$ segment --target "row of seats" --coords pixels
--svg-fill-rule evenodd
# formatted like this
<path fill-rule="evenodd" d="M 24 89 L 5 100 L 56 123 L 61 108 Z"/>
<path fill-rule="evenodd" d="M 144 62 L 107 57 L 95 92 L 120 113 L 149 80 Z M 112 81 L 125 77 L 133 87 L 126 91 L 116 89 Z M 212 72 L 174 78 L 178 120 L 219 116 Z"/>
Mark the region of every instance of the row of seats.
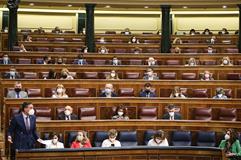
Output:
<path fill-rule="evenodd" d="M 217 139 L 216 133 L 212 131 L 198 131 L 195 133 L 190 131 L 186 131 L 178 130 L 171 133 L 170 132 L 170 137 L 168 137 L 169 141 L 169 145 L 174 146 L 199 146 L 214 147 L 219 145 L 219 141 Z M 132 146 L 143 145 L 147 145 L 148 141 L 152 138 L 155 132 L 154 130 L 148 130 L 144 132 L 144 137 L 142 141 L 143 142 L 138 142 L 138 137 L 137 139 L 138 134 L 137 131 L 120 131 L 118 136 L 117 138 L 121 143 L 122 146 Z M 108 132 L 104 131 L 96 131 L 94 136 L 93 143 L 92 143 L 94 147 L 100 147 L 102 143 L 105 139 L 108 139 Z M 66 144 L 65 142 L 66 147 L 70 147 L 71 143 L 74 141 L 77 134 L 77 132 L 73 131 L 73 132 L 68 132 Z M 46 133 L 43 135 L 43 139 L 49 139 L 49 137 L 50 133 Z M 62 135 L 60 135 L 60 141 L 64 142 L 63 138 L 64 139 Z M 194 135 L 196 135 L 196 140 L 194 143 Z M 240 141 L 241 139 L 241 134 L 239 137 Z"/>
<path fill-rule="evenodd" d="M 12 63 L 19 64 L 43 64 L 43 58 L 38 58 L 34 59 L 28 58 L 19 58 L 15 60 L 15 62 L 12 61 Z M 161 60 L 163 61 L 158 60 L 156 61 L 156 65 L 184 65 L 188 63 L 188 58 L 184 64 L 182 61 L 183 60 L 175 59 L 169 59 L 167 60 Z M 136 59 L 125 60 L 117 59 L 122 62 L 120 63 L 123 65 L 147 65 L 148 60 Z M 102 59 L 98 59 L 90 60 L 86 59 L 88 65 L 112 65 L 112 59 L 110 60 Z M 197 66 L 198 65 L 219 65 L 222 63 L 222 59 L 220 57 L 220 60 L 200 60 L 196 59 Z M 64 57 L 65 64 L 78 64 L 78 59 L 73 59 L 73 60 L 65 58 Z M 241 65 L 241 60 L 239 59 L 235 59 L 233 63 L 233 60 L 231 63 L 232 63 L 235 65 Z M 0 59 L 0 64 L 4 63 L 3 62 L 3 60 L 1 57 Z M 56 58 L 55 62 L 57 60 Z"/>
<path fill-rule="evenodd" d="M 70 97 L 94 97 L 98 96 L 98 93 L 103 93 L 104 88 L 101 88 L 99 92 L 97 93 L 95 88 L 66 88 L 66 94 Z M 194 98 L 212 98 L 210 89 L 205 88 L 200 89 L 182 88 L 181 89 L 182 93 L 185 97 Z M 119 88 L 117 91 L 117 96 L 122 97 L 138 97 L 140 91 L 135 92 L 134 88 Z M 41 88 L 26 88 L 25 91 L 27 92 L 29 97 L 36 97 L 34 98 L 42 97 L 42 93 Z M 56 88 L 45 88 L 44 91 L 44 97 L 51 97 L 56 92 Z M 169 89 L 164 88 L 166 89 L 160 89 L 160 97 L 168 97 L 170 96 L 173 89 L 169 88 Z M 233 93 L 232 89 L 224 89 L 225 94 L 228 98 L 232 98 L 233 97 Z M 5 90 L 5 97 L 7 94 L 7 92 L 13 90 L 13 88 L 9 88 Z M 152 92 L 156 92 L 155 88 L 152 88 Z M 241 98 L 241 97 L 235 97 L 237 98 Z M 241 96 L 241 95 L 237 95 L 237 96 Z"/>
<path fill-rule="evenodd" d="M 74 72 L 70 72 L 70 75 L 75 79 L 106 79 L 110 73 L 111 72 L 84 72 L 78 73 Z M 21 72 L 20 75 L 20 79 L 45 79 L 47 76 L 48 78 L 48 72 L 42 72 L 38 74 L 39 73 L 33 72 Z M 117 72 L 118 76 L 121 79 L 143 79 L 143 76 L 138 72 L 126 72 L 122 75 L 119 71 L 118 74 Z M 181 79 L 179 80 L 199 80 L 203 77 L 203 73 L 199 73 L 201 74 L 186 72 L 188 73 L 181 73 Z M 175 72 L 161 72 L 159 75 L 156 73 L 160 80 L 174 80 L 178 79 L 177 73 Z M 223 79 L 224 80 L 240 80 L 241 78 L 241 73 L 227 73 L 226 75 L 226 79 Z M 2 78 L 5 79 L 5 78 L 10 79 L 4 75 L 8 75 L 9 72 L 2 72 Z M 60 74 L 57 74 L 57 78 L 60 78 Z M 211 76 L 215 79 L 215 75 Z M 221 80 L 223 80 L 222 79 L 218 79 Z"/>
<path fill-rule="evenodd" d="M 217 114 L 215 119 L 214 117 L 213 108 L 196 108 L 192 111 L 192 115 L 191 119 L 196 120 L 210 120 L 231 121 L 237 121 L 239 120 L 237 115 L 238 113 L 237 109 L 233 108 L 218 108 L 215 113 L 216 115 L 218 112 L 218 117 Z M 158 107 L 139 107 L 138 111 L 138 115 L 131 115 L 131 117 L 136 117 L 143 120 L 155 120 L 160 119 L 163 117 L 158 115 Z M 96 120 L 97 118 L 96 107 L 80 107 L 79 106 L 77 115 L 79 120 Z M 53 112 L 51 108 L 45 107 L 35 107 L 36 114 L 35 112 L 35 114 L 38 120 L 48 120 L 57 119 L 59 118 L 53 116 L 52 112 Z M 111 113 L 105 113 L 109 115 L 103 115 L 101 116 L 111 119 L 113 115 L 114 116 L 116 108 L 117 107 L 112 107 L 111 109 Z M 17 108 L 11 108 L 11 116 L 15 115 L 20 110 Z M 60 107 L 56 109 L 56 114 L 58 115 L 62 112 L 64 111 L 64 107 Z M 126 108 L 130 108 L 132 107 L 128 107 Z"/>

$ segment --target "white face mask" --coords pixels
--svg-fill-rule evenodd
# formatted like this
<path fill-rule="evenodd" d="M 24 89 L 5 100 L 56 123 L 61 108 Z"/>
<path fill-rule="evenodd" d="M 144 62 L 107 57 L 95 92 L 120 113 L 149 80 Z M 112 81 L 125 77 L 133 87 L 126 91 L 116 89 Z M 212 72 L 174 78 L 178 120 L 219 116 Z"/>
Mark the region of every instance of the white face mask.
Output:
<path fill-rule="evenodd" d="M 208 53 L 212 53 L 214 51 L 212 49 L 208 49 Z"/>
<path fill-rule="evenodd" d="M 209 74 L 205 74 L 204 76 L 207 80 L 208 78 L 209 80 L 210 76 Z"/>
<path fill-rule="evenodd" d="M 117 59 L 113 59 L 113 65 L 118 65 L 118 60 Z"/>
<path fill-rule="evenodd" d="M 190 66 L 194 66 L 196 64 L 192 62 L 191 61 Z"/>
<path fill-rule="evenodd" d="M 132 41 L 134 43 L 137 41 L 136 38 L 133 38 Z"/>
<path fill-rule="evenodd" d="M 58 140 L 59 139 L 53 139 L 52 142 L 53 144 L 57 144 Z"/>
<path fill-rule="evenodd" d="M 9 72 L 10 76 L 15 76 L 15 71 L 11 71 Z"/>
<path fill-rule="evenodd" d="M 68 116 L 72 113 L 68 110 L 65 110 L 64 112 L 66 116 Z"/>
<path fill-rule="evenodd" d="M 110 77 L 115 77 L 116 74 L 114 73 L 109 74 L 112 76 Z"/>
<path fill-rule="evenodd" d="M 163 141 L 159 139 L 155 139 L 156 143 L 159 144 Z"/>
<path fill-rule="evenodd" d="M 228 64 L 228 60 L 223 60 L 223 64 Z"/>
<path fill-rule="evenodd" d="M 88 48 L 84 49 L 84 53 L 88 53 L 88 49 L 86 49 Z"/>
<path fill-rule="evenodd" d="M 174 116 L 174 112 L 169 112 L 170 117 L 173 117 Z"/>
<path fill-rule="evenodd" d="M 63 92 L 63 89 L 62 88 L 58 88 L 57 90 L 57 94 L 58 92 L 59 94 Z"/>
<path fill-rule="evenodd" d="M 221 98 L 223 95 L 224 94 L 217 94 L 217 97 Z"/>
<path fill-rule="evenodd" d="M 179 97 L 179 93 L 175 93 L 175 97 Z"/>
<path fill-rule="evenodd" d="M 127 31 L 126 30 L 125 35 L 129 35 L 129 32 Z"/>
<path fill-rule="evenodd" d="M 227 134 L 225 134 L 224 138 L 226 139 L 224 140 L 229 140 L 230 138 L 231 137 Z"/>
<path fill-rule="evenodd" d="M 124 112 L 119 111 L 118 114 L 119 116 L 123 116 L 124 114 Z"/>
<path fill-rule="evenodd" d="M 35 112 L 34 109 L 30 109 L 28 113 L 30 115 L 34 115 Z"/>
<path fill-rule="evenodd" d="M 78 135 L 77 138 L 78 141 L 82 141 L 83 139 L 83 135 Z"/>
<path fill-rule="evenodd" d="M 149 76 L 153 76 L 153 72 L 147 72 L 148 77 Z"/>
<path fill-rule="evenodd" d="M 106 88 L 105 91 L 106 94 L 111 94 L 112 90 L 110 88 Z"/>
<path fill-rule="evenodd" d="M 4 62 L 5 61 L 8 61 L 8 57 L 3 57 Z"/>
<path fill-rule="evenodd" d="M 103 54 L 106 53 L 105 49 L 101 49 L 101 51 L 99 51 Z"/>

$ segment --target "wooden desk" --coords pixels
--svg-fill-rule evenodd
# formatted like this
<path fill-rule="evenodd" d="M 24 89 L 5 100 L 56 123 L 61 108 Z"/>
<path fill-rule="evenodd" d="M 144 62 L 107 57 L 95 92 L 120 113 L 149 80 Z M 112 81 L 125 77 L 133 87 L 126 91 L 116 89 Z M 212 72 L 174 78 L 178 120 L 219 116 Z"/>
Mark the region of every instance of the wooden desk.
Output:
<path fill-rule="evenodd" d="M 32 160 L 30 159 L 39 160 L 45 159 L 52 160 L 56 159 L 61 160 L 71 160 L 75 159 L 82 160 L 98 160 L 102 159 L 109 160 L 116 160 L 125 159 L 132 160 L 163 159 L 167 159 L 171 160 L 178 159 L 186 159 L 190 160 L 203 159 L 203 158 L 211 160 L 215 159 L 216 160 L 225 160 L 224 153 L 218 148 L 193 147 L 123 147 L 121 148 L 100 148 L 82 149 L 72 150 L 74 149 L 52 150 L 41 149 L 35 150 L 24 150 L 16 152 L 16 159 L 19 160 Z"/>

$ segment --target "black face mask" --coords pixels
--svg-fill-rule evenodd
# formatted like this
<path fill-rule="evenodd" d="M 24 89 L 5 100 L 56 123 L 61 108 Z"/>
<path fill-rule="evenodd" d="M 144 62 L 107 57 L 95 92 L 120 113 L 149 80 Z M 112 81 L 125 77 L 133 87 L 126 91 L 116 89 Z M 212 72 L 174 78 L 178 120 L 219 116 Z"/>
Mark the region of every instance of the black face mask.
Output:
<path fill-rule="evenodd" d="M 147 93 L 150 93 L 150 90 L 149 89 L 145 89 L 146 94 Z"/>
<path fill-rule="evenodd" d="M 62 78 L 66 79 L 68 77 L 66 76 L 68 75 L 64 74 L 63 73 Z"/>
<path fill-rule="evenodd" d="M 20 92 L 22 90 L 19 88 L 15 88 L 15 90 L 14 88 L 15 92 Z"/>

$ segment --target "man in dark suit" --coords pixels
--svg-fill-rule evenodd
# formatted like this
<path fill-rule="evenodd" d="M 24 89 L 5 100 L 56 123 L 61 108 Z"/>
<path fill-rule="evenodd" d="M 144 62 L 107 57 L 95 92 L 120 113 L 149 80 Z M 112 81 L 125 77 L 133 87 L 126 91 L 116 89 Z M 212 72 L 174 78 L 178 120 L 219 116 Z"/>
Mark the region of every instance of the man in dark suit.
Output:
<path fill-rule="evenodd" d="M 60 112 L 59 116 L 58 114 L 58 119 L 61 120 L 78 120 L 78 119 L 77 115 L 73 113 L 73 108 L 70 106 L 66 106 L 64 111 Z"/>
<path fill-rule="evenodd" d="M 14 90 L 10 90 L 7 94 L 7 98 L 28 98 L 28 96 L 27 92 L 26 92 L 22 90 L 22 86 L 21 82 L 15 82 Z"/>
<path fill-rule="evenodd" d="M 12 63 L 8 55 L 6 54 L 4 54 L 2 59 L 0 60 L 0 64 L 12 64 Z"/>
<path fill-rule="evenodd" d="M 178 111 L 175 110 L 177 110 L 175 105 L 171 104 L 169 104 L 168 107 L 168 113 L 164 114 L 162 118 L 162 119 L 175 120 L 181 120 L 182 119 L 180 114 L 176 112 Z"/>
<path fill-rule="evenodd" d="M 9 141 L 12 145 L 11 150 L 12 148 L 11 156 L 13 160 L 15 156 L 15 150 L 18 149 L 30 149 L 34 148 L 34 145 L 36 141 L 41 142 L 43 142 L 42 141 L 37 134 L 36 129 L 36 118 L 34 115 L 33 107 L 32 103 L 26 102 L 24 102 L 21 107 L 20 110 L 20 112 L 11 119 L 10 126 L 9 125 L 7 136 L 8 134 L 8 143 Z"/>
<path fill-rule="evenodd" d="M 6 72 L 4 75 L 4 79 L 20 79 L 20 75 L 16 70 L 14 67 L 11 67 L 9 72 Z"/>
<path fill-rule="evenodd" d="M 117 97 L 116 93 L 114 93 L 114 89 L 112 84 L 109 83 L 105 85 L 105 88 L 100 95 L 100 97 L 105 97 L 109 98 L 113 97 Z"/>
<path fill-rule="evenodd" d="M 150 83 L 146 83 L 144 86 L 144 89 L 141 91 L 139 96 L 142 97 L 156 97 L 155 91 L 154 93 L 152 90 L 152 85 Z"/>

